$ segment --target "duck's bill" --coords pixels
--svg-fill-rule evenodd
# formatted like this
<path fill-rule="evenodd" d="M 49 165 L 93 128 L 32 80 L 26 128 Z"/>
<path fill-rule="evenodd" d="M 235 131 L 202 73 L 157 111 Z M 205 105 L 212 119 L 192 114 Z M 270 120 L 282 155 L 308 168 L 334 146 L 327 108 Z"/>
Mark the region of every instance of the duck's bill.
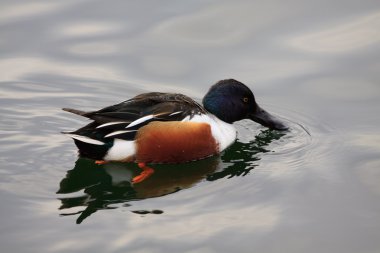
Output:
<path fill-rule="evenodd" d="M 257 110 L 249 115 L 249 118 L 254 121 L 262 125 L 271 129 L 284 131 L 282 130 L 287 130 L 288 128 L 283 122 L 274 116 L 267 112 L 263 109 L 258 106 L 257 105 Z"/>

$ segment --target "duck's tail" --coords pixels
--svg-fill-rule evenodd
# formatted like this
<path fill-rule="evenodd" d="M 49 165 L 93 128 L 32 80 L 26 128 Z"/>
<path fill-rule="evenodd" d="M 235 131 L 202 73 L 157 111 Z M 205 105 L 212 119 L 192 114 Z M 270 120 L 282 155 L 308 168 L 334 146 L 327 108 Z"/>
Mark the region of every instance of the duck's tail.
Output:
<path fill-rule="evenodd" d="M 86 117 L 87 112 L 75 109 L 69 108 L 62 108 L 62 110 L 72 113 L 77 115 Z"/>

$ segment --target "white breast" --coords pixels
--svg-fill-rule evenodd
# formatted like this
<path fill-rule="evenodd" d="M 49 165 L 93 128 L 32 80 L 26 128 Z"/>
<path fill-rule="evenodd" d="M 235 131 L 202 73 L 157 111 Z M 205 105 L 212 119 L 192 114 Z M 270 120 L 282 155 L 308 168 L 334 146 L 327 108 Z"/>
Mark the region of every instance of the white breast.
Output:
<path fill-rule="evenodd" d="M 191 118 L 191 120 L 189 116 L 182 120 L 183 121 L 200 122 L 208 123 L 211 127 L 211 131 L 213 136 L 217 142 L 219 147 L 219 152 L 223 151 L 225 149 L 229 146 L 235 141 L 237 136 L 237 132 L 234 126 L 219 119 L 216 116 L 209 114 L 206 115 L 204 114 L 200 115 L 196 115 Z"/>

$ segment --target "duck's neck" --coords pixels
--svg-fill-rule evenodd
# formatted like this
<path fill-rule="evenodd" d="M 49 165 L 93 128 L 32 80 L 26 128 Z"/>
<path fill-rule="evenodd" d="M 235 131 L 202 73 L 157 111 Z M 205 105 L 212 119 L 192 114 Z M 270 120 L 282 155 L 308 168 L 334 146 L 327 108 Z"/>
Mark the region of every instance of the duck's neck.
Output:
<path fill-rule="evenodd" d="M 232 124 L 234 121 L 231 116 L 230 118 L 228 112 L 229 111 L 224 111 L 222 106 L 218 106 L 218 103 L 214 103 L 207 101 L 204 100 L 203 102 L 203 106 L 206 110 L 208 112 L 216 117 L 220 120 L 226 122 L 224 123 Z"/>

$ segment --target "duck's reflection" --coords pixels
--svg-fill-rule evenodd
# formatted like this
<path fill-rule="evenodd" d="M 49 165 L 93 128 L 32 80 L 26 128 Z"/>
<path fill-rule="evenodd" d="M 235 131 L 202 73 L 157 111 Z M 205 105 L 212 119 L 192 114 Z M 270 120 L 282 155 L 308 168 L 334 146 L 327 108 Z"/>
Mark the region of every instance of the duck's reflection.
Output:
<path fill-rule="evenodd" d="M 58 194 L 68 194 L 84 190 L 84 194 L 79 196 L 60 198 L 61 204 L 60 210 L 83 206 L 85 209 L 81 211 L 72 213 L 64 213 L 60 215 L 79 215 L 76 222 L 79 224 L 86 218 L 98 210 L 105 209 L 112 209 L 117 208 L 115 204 L 123 203 L 128 206 L 127 202 L 161 196 L 173 193 L 183 189 L 189 188 L 201 181 L 205 179 L 211 181 L 226 177 L 244 176 L 256 166 L 254 162 L 259 160 L 257 153 L 270 152 L 264 148 L 272 141 L 280 138 L 284 133 L 268 130 L 264 130 L 254 140 L 248 143 L 237 142 L 227 150 L 226 150 L 222 156 L 217 156 L 191 163 L 171 165 L 154 165 L 155 173 L 141 183 L 135 184 L 131 183 L 132 178 L 140 173 L 140 169 L 135 164 L 123 163 L 109 163 L 102 165 L 96 165 L 93 160 L 81 158 L 77 160 L 73 169 L 68 171 L 65 178 L 61 180 Z M 134 213 L 143 214 L 151 213 L 156 214 L 164 212 L 160 210 L 135 210 Z"/>
<path fill-rule="evenodd" d="M 211 174 L 217 169 L 219 162 L 219 157 L 212 157 L 207 159 L 196 162 L 177 165 L 154 165 L 155 173 L 151 176 L 142 182 L 137 184 L 131 184 L 132 178 L 140 173 L 140 169 L 135 164 L 123 163 L 109 163 L 102 165 L 96 165 L 93 160 L 79 158 L 76 162 L 74 169 L 67 172 L 66 177 L 60 182 L 60 188 L 57 193 L 62 194 L 75 192 L 84 190 L 85 195 L 60 199 L 62 203 L 60 209 L 65 209 L 80 206 L 86 206 L 85 210 L 81 211 L 76 223 L 80 223 L 88 216 L 100 209 L 113 209 L 112 204 L 123 203 L 133 200 L 138 200 L 166 195 L 192 186 L 206 177 L 206 175 Z M 150 211 L 138 210 L 133 212 L 144 214 Z M 160 213 L 160 210 L 153 210 L 152 213 Z M 76 213 L 71 213 L 66 215 L 78 214 Z"/>
<path fill-rule="evenodd" d="M 224 164 L 222 171 L 217 171 L 207 176 L 207 180 L 212 181 L 225 177 L 230 178 L 236 176 L 244 176 L 248 174 L 250 170 L 254 169 L 257 165 L 256 161 L 260 160 L 259 154 L 270 152 L 272 151 L 268 149 L 268 145 L 272 142 L 279 139 L 287 133 L 285 132 L 275 131 L 267 129 L 262 131 L 256 136 L 254 140 L 247 143 L 237 141 L 227 150 L 222 154 L 221 159 Z"/>

